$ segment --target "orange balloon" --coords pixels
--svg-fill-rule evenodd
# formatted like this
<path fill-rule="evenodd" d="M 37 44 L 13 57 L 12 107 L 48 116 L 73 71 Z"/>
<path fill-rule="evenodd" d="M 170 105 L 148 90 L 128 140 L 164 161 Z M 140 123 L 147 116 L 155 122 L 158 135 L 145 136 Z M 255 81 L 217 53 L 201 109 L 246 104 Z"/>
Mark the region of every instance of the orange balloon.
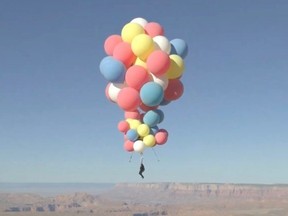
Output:
<path fill-rule="evenodd" d="M 136 59 L 136 57 L 132 51 L 131 46 L 128 42 L 119 42 L 115 47 L 113 51 L 113 57 L 116 59 L 120 60 L 126 67 L 127 68 L 131 66 L 131 64 L 133 64 Z"/>
<path fill-rule="evenodd" d="M 164 30 L 162 26 L 159 23 L 155 22 L 150 22 L 146 24 L 144 28 L 147 34 L 151 36 L 152 37 L 159 36 L 157 35 L 162 35 L 164 34 Z"/>
<path fill-rule="evenodd" d="M 110 36 L 105 40 L 104 45 L 104 49 L 106 53 L 106 54 L 111 56 L 113 55 L 113 51 L 116 45 L 120 43 L 121 41 L 122 43 L 122 39 L 120 35 L 112 35 Z"/>
<path fill-rule="evenodd" d="M 166 72 L 169 68 L 170 64 L 170 59 L 169 55 L 165 52 L 161 50 L 157 50 L 153 52 L 148 56 L 147 61 L 146 60 L 148 70 L 156 76 L 160 76 L 166 73 Z"/>
<path fill-rule="evenodd" d="M 121 89 L 117 97 L 117 102 L 120 108 L 121 108 L 126 111 L 132 111 L 136 110 L 139 105 L 141 101 L 140 96 L 138 91 L 133 88 L 129 87 L 124 87 L 126 88 Z"/>
<path fill-rule="evenodd" d="M 125 76 L 125 80 L 128 86 L 133 88 L 137 90 L 141 90 L 140 89 L 145 83 L 149 81 L 149 75 L 145 68 L 141 66 L 137 65 L 132 65 L 134 66 L 129 67 L 127 71 L 126 72 Z"/>

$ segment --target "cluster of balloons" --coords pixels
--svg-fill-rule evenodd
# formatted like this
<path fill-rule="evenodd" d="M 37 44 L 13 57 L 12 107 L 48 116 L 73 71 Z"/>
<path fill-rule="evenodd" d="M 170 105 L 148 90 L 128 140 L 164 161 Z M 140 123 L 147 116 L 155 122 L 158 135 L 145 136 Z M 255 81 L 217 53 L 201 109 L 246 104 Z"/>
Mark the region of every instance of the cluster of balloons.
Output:
<path fill-rule="evenodd" d="M 106 38 L 104 45 L 104 49 L 107 56 L 102 59 L 100 63 L 100 72 L 108 82 L 105 92 L 108 99 L 112 102 L 117 104 L 124 112 L 124 119 L 118 123 L 118 130 L 124 134 L 124 149 L 130 152 L 134 151 L 142 153 L 146 147 L 152 147 L 165 144 L 168 138 L 168 132 L 164 128 L 160 128 L 159 125 L 164 119 L 164 114 L 160 107 L 178 99 L 182 96 L 184 89 L 181 79 L 184 69 L 184 59 L 188 52 L 188 47 L 185 41 L 177 38 L 169 41 L 164 35 L 164 29 L 158 22 L 149 22 L 145 19 L 139 17 L 124 25 L 120 34 L 113 34 Z"/>

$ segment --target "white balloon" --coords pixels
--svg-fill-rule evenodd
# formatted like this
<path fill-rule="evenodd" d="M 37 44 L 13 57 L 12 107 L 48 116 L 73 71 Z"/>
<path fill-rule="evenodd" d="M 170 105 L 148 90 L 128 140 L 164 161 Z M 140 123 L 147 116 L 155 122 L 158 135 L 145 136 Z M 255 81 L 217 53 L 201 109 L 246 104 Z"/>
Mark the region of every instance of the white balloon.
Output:
<path fill-rule="evenodd" d="M 135 18 L 129 22 L 134 23 L 136 23 L 140 25 L 141 25 L 144 29 L 145 25 L 149 22 L 143 18 L 139 17 L 137 18 Z"/>
<path fill-rule="evenodd" d="M 140 153 L 144 151 L 145 145 L 143 141 L 139 140 L 138 140 L 134 142 L 133 147 L 133 148 L 135 152 L 139 152 Z"/>
<path fill-rule="evenodd" d="M 108 95 L 111 100 L 112 101 L 116 103 L 117 103 L 117 98 L 120 91 L 122 89 L 127 86 L 125 85 L 127 84 L 117 83 L 111 83 L 108 89 Z"/>
<path fill-rule="evenodd" d="M 154 44 L 155 49 L 164 51 L 165 52 L 168 54 L 170 54 L 171 48 L 171 44 L 169 40 L 164 36 L 160 35 L 153 37 Z"/>
<path fill-rule="evenodd" d="M 167 76 L 165 74 L 161 76 L 158 77 L 151 73 L 150 73 L 152 77 L 152 79 L 154 82 L 160 84 L 164 91 L 167 87 L 168 85 L 168 83 L 169 82 Z"/>

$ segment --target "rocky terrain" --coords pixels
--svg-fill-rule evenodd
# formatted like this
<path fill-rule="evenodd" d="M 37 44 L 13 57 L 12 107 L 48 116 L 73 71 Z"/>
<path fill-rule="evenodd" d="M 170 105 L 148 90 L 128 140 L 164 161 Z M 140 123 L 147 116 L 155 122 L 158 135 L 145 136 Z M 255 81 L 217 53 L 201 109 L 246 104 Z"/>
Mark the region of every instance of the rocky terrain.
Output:
<path fill-rule="evenodd" d="M 82 215 L 129 216 L 158 216 L 163 215 L 184 216 L 189 215 L 208 216 L 229 216 L 288 216 L 288 185 L 256 185 L 234 184 L 213 184 L 169 183 L 144 183 L 124 184 L 117 184 L 112 188 L 98 195 L 91 195 L 87 193 L 77 193 L 60 195 L 53 197 L 43 197 L 36 194 L 30 194 L 4 193 L 0 194 L 0 215 L 3 216 L 13 215 L 18 216 L 39 215 L 43 216 L 48 215 L 60 216 L 71 215 Z"/>

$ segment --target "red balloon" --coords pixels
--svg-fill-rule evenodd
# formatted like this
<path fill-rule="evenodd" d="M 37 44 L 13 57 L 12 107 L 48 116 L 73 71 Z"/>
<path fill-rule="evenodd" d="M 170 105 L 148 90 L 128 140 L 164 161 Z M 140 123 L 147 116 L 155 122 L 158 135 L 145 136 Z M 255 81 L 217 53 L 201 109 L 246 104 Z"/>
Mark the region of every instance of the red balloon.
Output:
<path fill-rule="evenodd" d="M 140 120 L 140 112 L 137 110 L 133 111 L 126 111 L 125 114 L 125 119 L 131 118 L 132 119 L 136 119 Z"/>
<path fill-rule="evenodd" d="M 146 112 L 150 110 L 154 110 L 158 108 L 158 106 L 154 106 L 152 107 L 148 106 L 143 103 L 139 103 L 141 104 L 139 106 L 142 111 Z"/>
<path fill-rule="evenodd" d="M 133 88 L 137 90 L 140 90 L 143 85 L 147 82 L 149 81 L 149 75 L 145 68 L 141 66 L 137 65 L 132 65 L 134 66 L 129 67 L 126 72 L 125 79 L 126 82 L 128 86 Z"/>
<path fill-rule="evenodd" d="M 184 87 L 182 83 L 179 79 L 172 79 L 170 80 L 169 81 L 168 86 L 164 92 L 164 99 L 168 101 L 171 101 L 176 100 L 182 96 L 184 91 Z"/>
<path fill-rule="evenodd" d="M 157 50 L 153 52 L 148 56 L 147 61 L 146 60 L 148 70 L 156 76 L 160 76 L 166 73 L 166 72 L 169 68 L 170 64 L 170 59 L 169 55 L 165 52 L 161 50 Z"/>
<path fill-rule="evenodd" d="M 129 152 L 133 152 L 134 151 L 133 146 L 134 142 L 130 141 L 131 140 L 126 140 L 123 147 L 124 147 L 125 150 Z"/>
<path fill-rule="evenodd" d="M 161 129 L 155 134 L 155 138 L 156 144 L 161 145 L 165 144 L 167 142 L 168 138 L 168 134 L 167 130 L 163 129 Z"/>
<path fill-rule="evenodd" d="M 147 34 L 151 36 L 152 37 L 159 36 L 157 35 L 162 35 L 164 34 L 164 30 L 160 24 L 156 22 L 150 22 L 146 24 L 144 28 Z"/>
<path fill-rule="evenodd" d="M 131 46 L 129 43 L 125 42 L 119 42 L 115 47 L 113 51 L 113 57 L 116 59 L 121 61 L 126 67 L 127 68 L 131 66 L 131 64 L 133 64 L 136 59 L 136 57 L 132 51 Z"/>
<path fill-rule="evenodd" d="M 132 111 L 136 110 L 139 105 L 141 101 L 140 96 L 138 91 L 133 88 L 129 87 L 124 87 L 126 88 L 121 89 L 117 97 L 117 102 L 120 108 L 121 108 L 126 111 Z"/>
<path fill-rule="evenodd" d="M 120 35 L 112 35 L 110 36 L 105 40 L 104 45 L 104 49 L 106 53 L 106 54 L 111 56 L 113 55 L 113 51 L 116 45 L 120 43 L 121 41 L 122 43 L 122 39 Z"/>
<path fill-rule="evenodd" d="M 118 124 L 118 130 L 121 132 L 125 133 L 130 129 L 129 124 L 127 121 L 123 120 L 124 121 L 120 121 Z"/>

